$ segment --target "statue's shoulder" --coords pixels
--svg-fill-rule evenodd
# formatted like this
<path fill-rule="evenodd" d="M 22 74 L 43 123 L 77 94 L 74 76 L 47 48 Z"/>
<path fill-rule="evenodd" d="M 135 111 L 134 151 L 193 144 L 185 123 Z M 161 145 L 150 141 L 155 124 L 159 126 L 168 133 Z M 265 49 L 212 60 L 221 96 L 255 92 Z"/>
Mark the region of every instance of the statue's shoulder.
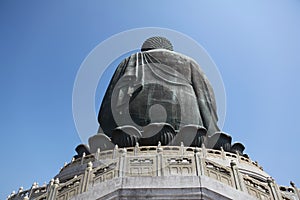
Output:
<path fill-rule="evenodd" d="M 174 51 L 172 51 L 164 49 L 153 49 L 142 53 L 153 55 L 151 56 L 160 55 L 164 55 L 162 56 L 168 58 L 172 58 L 172 57 L 177 60 L 182 60 L 183 62 L 190 63 L 194 65 L 199 66 L 197 62 L 192 58 L 182 53 Z"/>

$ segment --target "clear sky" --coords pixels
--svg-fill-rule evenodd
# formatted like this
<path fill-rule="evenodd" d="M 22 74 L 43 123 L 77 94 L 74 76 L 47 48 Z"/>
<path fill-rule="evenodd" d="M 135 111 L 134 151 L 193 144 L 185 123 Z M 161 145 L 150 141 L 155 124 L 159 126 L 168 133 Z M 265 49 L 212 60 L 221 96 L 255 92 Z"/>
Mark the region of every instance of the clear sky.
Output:
<path fill-rule="evenodd" d="M 267 173 L 274 177 L 278 184 L 287 185 L 291 179 L 300 187 L 300 162 L 299 158 L 300 144 L 299 118 L 300 114 L 299 68 L 300 58 L 300 1 L 296 0 L 202 1 L 87 1 L 27 1 L 1 0 L 0 5 L 0 87 L 1 91 L 0 106 L 1 159 L 0 182 L 0 200 L 4 199 L 13 190 L 17 191 L 19 187 L 29 188 L 35 180 L 40 184 L 47 182 L 58 173 L 64 162 L 69 162 L 75 153 L 74 148 L 81 143 L 75 127 L 72 114 L 72 91 L 77 71 L 88 53 L 102 41 L 114 34 L 133 28 L 150 27 L 159 27 L 173 29 L 192 37 L 207 50 L 219 69 L 225 86 L 227 98 L 227 113 L 223 130 L 231 135 L 234 141 L 241 141 L 246 147 L 245 151 L 253 160 L 257 160 Z"/>

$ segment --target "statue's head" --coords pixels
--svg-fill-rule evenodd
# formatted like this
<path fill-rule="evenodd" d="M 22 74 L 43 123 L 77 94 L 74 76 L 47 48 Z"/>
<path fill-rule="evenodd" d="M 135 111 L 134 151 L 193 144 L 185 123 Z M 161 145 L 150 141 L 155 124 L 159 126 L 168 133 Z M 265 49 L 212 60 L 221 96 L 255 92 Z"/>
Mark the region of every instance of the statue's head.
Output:
<path fill-rule="evenodd" d="M 166 38 L 164 37 L 157 36 L 149 38 L 142 44 L 141 51 L 146 51 L 154 49 L 164 49 L 168 50 L 173 51 L 173 46 L 170 41 Z"/>

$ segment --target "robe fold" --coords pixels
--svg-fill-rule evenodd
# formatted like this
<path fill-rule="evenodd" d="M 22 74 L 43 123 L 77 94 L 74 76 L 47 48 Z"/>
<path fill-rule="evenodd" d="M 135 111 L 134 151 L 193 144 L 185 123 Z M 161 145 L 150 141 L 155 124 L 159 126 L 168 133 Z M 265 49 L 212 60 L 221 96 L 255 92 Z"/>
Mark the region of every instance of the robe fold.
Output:
<path fill-rule="evenodd" d="M 117 127 L 127 125 L 131 125 L 136 127 L 140 130 L 149 123 L 158 122 L 165 122 L 171 124 L 175 130 L 179 130 L 183 126 L 191 124 L 203 126 L 208 130 L 207 134 L 212 135 L 219 130 L 217 123 L 216 101 L 212 88 L 204 73 L 196 62 L 192 59 L 182 54 L 163 49 L 155 49 L 136 53 L 125 59 L 118 66 L 113 76 L 107 89 L 100 108 L 98 116 L 99 123 L 104 133 L 110 137 L 113 130 Z M 153 109 L 151 114 L 151 107 L 153 108 L 158 105 L 165 110 L 163 111 Z"/>

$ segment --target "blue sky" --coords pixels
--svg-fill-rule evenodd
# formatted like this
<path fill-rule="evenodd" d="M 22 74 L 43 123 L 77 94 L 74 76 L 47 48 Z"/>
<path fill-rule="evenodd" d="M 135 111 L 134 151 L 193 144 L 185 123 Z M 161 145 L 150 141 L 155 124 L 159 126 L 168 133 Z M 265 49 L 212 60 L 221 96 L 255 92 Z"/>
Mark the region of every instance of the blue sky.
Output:
<path fill-rule="evenodd" d="M 29 1 L 1 0 L 0 5 L 0 87 L 1 91 L 0 106 L 1 159 L 0 182 L 0 200 L 4 199 L 13 190 L 17 191 L 19 187 L 29 188 L 35 180 L 41 185 L 56 175 L 65 162 L 69 162 L 75 153 L 74 148 L 81 143 L 75 127 L 72 114 L 72 93 L 77 71 L 85 58 L 94 47 L 112 35 L 132 28 L 151 27 L 169 28 L 183 33 L 191 37 L 204 47 L 217 65 L 223 79 L 227 97 L 227 111 L 225 124 L 223 130 L 231 135 L 234 141 L 241 141 L 246 147 L 246 152 L 253 160 L 257 160 L 264 168 L 279 184 L 288 185 L 291 179 L 300 187 L 299 160 L 300 144 L 299 118 L 300 108 L 299 73 L 300 53 L 300 1 L 295 0 L 207 1 L 100 1 Z"/>

